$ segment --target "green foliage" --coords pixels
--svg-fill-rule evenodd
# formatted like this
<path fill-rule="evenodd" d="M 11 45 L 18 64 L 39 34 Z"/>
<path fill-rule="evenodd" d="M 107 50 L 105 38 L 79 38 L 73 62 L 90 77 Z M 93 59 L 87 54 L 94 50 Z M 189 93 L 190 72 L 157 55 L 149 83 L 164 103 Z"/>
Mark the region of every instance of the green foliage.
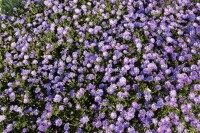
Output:
<path fill-rule="evenodd" d="M 200 2 L 200 0 L 191 0 L 194 2 Z"/>
<path fill-rule="evenodd" d="M 13 13 L 13 8 L 17 7 L 21 4 L 22 0 L 0 0 L 1 8 L 0 6 L 1 10 L 1 13 L 5 14 L 10 15 Z"/>

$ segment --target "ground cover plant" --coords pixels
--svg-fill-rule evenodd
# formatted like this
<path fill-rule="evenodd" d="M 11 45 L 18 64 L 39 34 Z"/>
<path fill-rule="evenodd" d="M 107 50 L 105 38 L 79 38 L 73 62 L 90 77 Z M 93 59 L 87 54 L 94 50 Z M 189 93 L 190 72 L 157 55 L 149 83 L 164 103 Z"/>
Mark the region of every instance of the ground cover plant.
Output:
<path fill-rule="evenodd" d="M 188 0 L 159 0 L 101 0 L 97 1 L 93 0 L 25 0 L 16 6 L 2 7 L 3 14 L 0 15 L 0 132 L 7 133 L 23 132 L 24 133 L 40 132 L 53 133 L 94 133 L 182 133 L 196 133 L 200 132 L 200 22 L 200 3 Z"/>

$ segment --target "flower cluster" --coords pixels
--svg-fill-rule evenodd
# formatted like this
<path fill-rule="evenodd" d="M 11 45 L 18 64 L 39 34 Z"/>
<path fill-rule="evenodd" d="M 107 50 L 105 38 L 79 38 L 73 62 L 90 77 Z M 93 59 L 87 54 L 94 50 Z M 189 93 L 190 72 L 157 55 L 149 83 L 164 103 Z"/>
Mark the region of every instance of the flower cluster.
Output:
<path fill-rule="evenodd" d="M 200 13 L 200 3 L 195 3 L 189 0 L 159 0 L 49 0 L 25 0 L 22 6 L 14 10 L 14 16 L 0 15 L 0 132 L 6 133 L 11 132 L 50 132 L 79 133 L 83 132 L 92 133 L 92 132 L 121 133 L 125 132 L 132 133 L 170 133 L 174 132 L 183 133 L 195 133 L 200 131 Z"/>

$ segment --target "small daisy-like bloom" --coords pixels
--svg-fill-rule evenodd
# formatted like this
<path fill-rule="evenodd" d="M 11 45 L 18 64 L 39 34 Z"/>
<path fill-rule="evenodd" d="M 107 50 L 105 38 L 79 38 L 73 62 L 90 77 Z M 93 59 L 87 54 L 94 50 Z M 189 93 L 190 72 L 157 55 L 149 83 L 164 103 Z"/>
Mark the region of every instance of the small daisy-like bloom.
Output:
<path fill-rule="evenodd" d="M 60 119 L 56 119 L 55 121 L 55 125 L 59 127 L 62 125 L 62 120 Z"/>
<path fill-rule="evenodd" d="M 111 118 L 114 119 L 118 116 L 117 115 L 115 112 L 112 112 L 110 115 Z"/>
<path fill-rule="evenodd" d="M 67 131 L 69 130 L 69 123 L 66 123 L 64 126 L 64 130 Z"/>
<path fill-rule="evenodd" d="M 171 98 L 172 97 L 176 97 L 177 93 L 176 90 L 171 90 L 170 93 Z"/>
<path fill-rule="evenodd" d="M 11 42 L 11 47 L 14 48 L 16 47 L 16 43 L 14 41 L 12 44 Z"/>
<path fill-rule="evenodd" d="M 81 123 L 84 124 L 88 123 L 89 119 L 88 116 L 84 115 L 86 116 L 83 116 L 80 120 Z"/>
<path fill-rule="evenodd" d="M 6 118 L 6 116 L 4 115 L 0 115 L 0 122 L 4 121 Z"/>
<path fill-rule="evenodd" d="M 108 0 L 112 3 L 116 2 L 116 0 Z"/>
<path fill-rule="evenodd" d="M 63 111 L 64 110 L 64 106 L 62 105 L 60 105 L 59 108 L 59 110 Z"/>
<path fill-rule="evenodd" d="M 167 37 L 166 40 L 167 42 L 171 43 L 175 40 L 173 38 L 169 37 Z"/>
<path fill-rule="evenodd" d="M 28 94 L 25 94 L 24 97 L 24 103 L 28 103 L 29 101 L 29 99 Z"/>
<path fill-rule="evenodd" d="M 124 107 L 122 104 L 117 104 L 116 107 L 117 111 L 123 111 Z"/>
<path fill-rule="evenodd" d="M 60 95 L 56 94 L 53 100 L 55 101 L 53 102 L 59 102 L 63 99 L 62 98 Z"/>
<path fill-rule="evenodd" d="M 126 78 L 125 77 L 121 77 L 119 80 L 118 84 L 119 86 L 123 86 L 126 85 Z"/>
<path fill-rule="evenodd" d="M 116 84 L 113 84 L 107 88 L 107 92 L 110 94 L 113 94 L 117 88 Z"/>
<path fill-rule="evenodd" d="M 6 131 L 9 132 L 11 132 L 13 129 L 13 124 L 8 124 L 6 127 Z"/>

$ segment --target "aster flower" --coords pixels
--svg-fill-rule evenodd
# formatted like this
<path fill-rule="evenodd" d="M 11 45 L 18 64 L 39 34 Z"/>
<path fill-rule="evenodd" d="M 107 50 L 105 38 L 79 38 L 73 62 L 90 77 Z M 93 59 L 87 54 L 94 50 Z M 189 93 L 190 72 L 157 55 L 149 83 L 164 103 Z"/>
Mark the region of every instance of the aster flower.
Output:
<path fill-rule="evenodd" d="M 0 122 L 4 121 L 6 118 L 6 116 L 4 115 L 0 115 Z"/>
<path fill-rule="evenodd" d="M 111 86 L 107 88 L 107 91 L 109 94 L 113 94 L 114 92 L 117 88 L 118 87 L 114 84 L 111 85 Z"/>
<path fill-rule="evenodd" d="M 81 123 L 84 124 L 88 123 L 89 119 L 88 116 L 83 116 L 80 120 Z"/>
<path fill-rule="evenodd" d="M 55 101 L 53 102 L 59 102 L 63 99 L 62 98 L 60 95 L 56 94 L 53 100 Z"/>
<path fill-rule="evenodd" d="M 118 104 L 117 103 L 116 108 L 118 111 L 123 111 L 123 107 L 124 108 L 122 104 Z"/>
<path fill-rule="evenodd" d="M 111 118 L 114 119 L 118 116 L 117 115 L 115 112 L 112 112 L 110 115 Z"/>
<path fill-rule="evenodd" d="M 119 86 L 123 86 L 126 85 L 126 78 L 125 77 L 121 77 L 119 80 L 118 84 Z"/>
<path fill-rule="evenodd" d="M 60 119 L 56 119 L 55 121 L 55 125 L 59 127 L 60 126 L 62 125 L 62 120 Z"/>

